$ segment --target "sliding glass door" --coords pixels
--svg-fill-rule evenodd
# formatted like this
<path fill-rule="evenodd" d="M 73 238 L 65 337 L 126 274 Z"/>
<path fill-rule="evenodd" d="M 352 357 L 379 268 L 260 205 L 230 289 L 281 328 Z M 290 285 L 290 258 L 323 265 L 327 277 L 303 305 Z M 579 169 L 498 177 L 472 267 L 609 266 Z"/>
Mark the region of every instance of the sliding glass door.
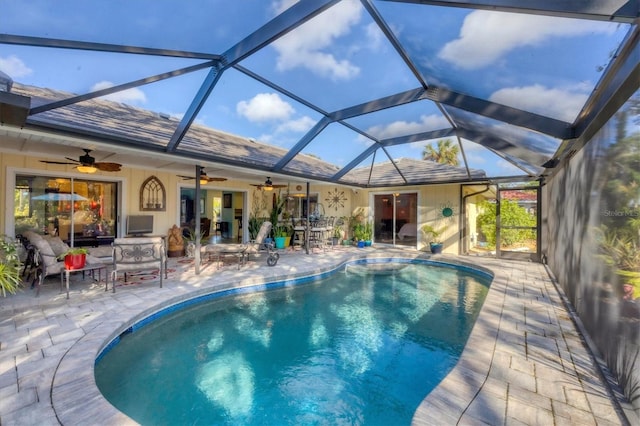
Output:
<path fill-rule="evenodd" d="M 30 231 L 45 235 L 58 236 L 70 245 L 81 246 L 94 246 L 111 243 L 116 234 L 117 224 L 117 183 L 94 180 L 17 175 L 14 193 L 15 235 Z"/>
<path fill-rule="evenodd" d="M 373 199 L 374 207 L 374 241 L 377 243 L 398 245 L 415 247 L 417 244 L 417 193 L 391 193 L 387 194 L 375 194 Z"/>

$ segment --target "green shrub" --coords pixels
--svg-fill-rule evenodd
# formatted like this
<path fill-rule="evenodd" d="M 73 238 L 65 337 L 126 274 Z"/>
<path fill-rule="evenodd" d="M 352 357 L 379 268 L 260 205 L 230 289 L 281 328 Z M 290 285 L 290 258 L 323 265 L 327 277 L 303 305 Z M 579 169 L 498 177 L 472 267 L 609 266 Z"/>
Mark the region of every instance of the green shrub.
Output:
<path fill-rule="evenodd" d="M 21 264 L 15 242 L 4 236 L 0 237 L 0 289 L 3 296 L 6 296 L 6 291 L 14 295 L 22 283 L 20 274 Z"/>

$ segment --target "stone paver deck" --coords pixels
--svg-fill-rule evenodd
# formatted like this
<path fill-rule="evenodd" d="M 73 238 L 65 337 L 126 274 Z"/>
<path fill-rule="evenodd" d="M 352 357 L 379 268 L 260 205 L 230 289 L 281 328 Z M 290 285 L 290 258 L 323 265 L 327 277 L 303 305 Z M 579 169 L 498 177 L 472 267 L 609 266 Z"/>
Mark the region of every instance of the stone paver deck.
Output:
<path fill-rule="evenodd" d="M 117 293 L 105 292 L 103 286 L 79 281 L 72 282 L 70 300 L 60 293 L 56 278 L 45 285 L 37 299 L 29 289 L 0 300 L 0 425 L 68 425 L 89 424 L 112 425 L 135 424 L 132 420 L 118 411 L 103 398 L 96 387 L 93 375 L 95 359 L 105 344 L 131 324 L 165 305 L 221 289 L 320 272 L 365 255 L 391 257 L 429 257 L 421 252 L 383 248 L 359 249 L 340 248 L 321 254 L 285 253 L 274 268 L 267 267 L 264 259 L 252 261 L 239 270 L 234 266 L 226 266 L 217 271 L 213 265 L 205 266 L 198 277 L 191 271 L 178 279 L 165 281 L 162 290 L 156 282 L 117 289 Z M 480 315 L 458 364 L 436 389 L 428 395 L 416 411 L 413 422 L 417 425 L 473 424 L 508 425 L 613 425 L 626 424 L 597 370 L 596 363 L 585 345 L 543 265 L 532 263 L 469 257 L 439 256 L 433 259 L 476 265 L 494 272 L 495 277 Z"/>

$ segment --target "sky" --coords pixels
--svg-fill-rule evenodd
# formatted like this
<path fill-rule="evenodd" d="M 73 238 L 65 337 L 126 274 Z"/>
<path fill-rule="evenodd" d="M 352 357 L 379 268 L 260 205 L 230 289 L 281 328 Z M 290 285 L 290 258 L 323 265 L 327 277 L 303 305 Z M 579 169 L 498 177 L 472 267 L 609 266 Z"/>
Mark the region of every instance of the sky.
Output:
<path fill-rule="evenodd" d="M 428 83 L 570 123 L 574 121 L 629 27 L 614 23 L 389 2 L 373 2 Z M 71 0 L 65 2 L 0 0 L 0 33 L 71 39 L 221 54 L 294 3 L 288 0 L 192 1 L 165 0 L 160 4 L 150 0 L 112 2 Z M 241 62 L 241 66 L 268 79 L 327 112 L 420 87 L 417 80 L 358 0 L 344 0 Z M 0 69 L 20 83 L 63 90 L 80 94 L 191 65 L 199 60 L 0 45 Z M 197 118 L 196 123 L 290 149 L 322 116 L 318 112 L 232 69 L 225 71 Z M 421 101 L 346 120 L 381 139 L 452 127 L 440 109 L 430 101 Z M 181 118 L 208 72 L 201 71 L 111 95 L 108 99 Z M 303 150 L 339 166 L 347 164 L 373 142 L 345 127 L 334 122 Z M 489 176 L 518 174 L 522 172 L 479 145 L 467 140 L 463 146 L 470 168 L 485 170 Z M 521 148 L 542 146 L 552 154 L 561 141 L 479 119 L 475 123 L 502 135 L 512 135 Z M 390 147 L 392 157 L 421 158 L 426 141 Z M 387 159 L 377 154 L 377 161 Z"/>

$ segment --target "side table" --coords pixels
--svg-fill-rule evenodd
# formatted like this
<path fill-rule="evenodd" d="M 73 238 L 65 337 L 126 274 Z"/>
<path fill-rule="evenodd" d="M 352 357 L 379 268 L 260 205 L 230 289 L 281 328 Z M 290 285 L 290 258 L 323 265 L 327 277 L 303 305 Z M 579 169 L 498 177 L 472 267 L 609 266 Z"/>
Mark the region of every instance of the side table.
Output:
<path fill-rule="evenodd" d="M 107 264 L 99 263 L 95 263 L 93 264 L 85 264 L 85 267 L 78 269 L 64 269 L 64 273 L 66 288 L 66 298 L 69 299 L 69 284 L 70 274 L 76 272 L 83 272 L 83 274 L 88 271 L 92 272 L 92 275 L 97 269 L 98 273 L 98 282 L 101 278 L 101 270 L 104 269 L 105 271 L 105 280 L 106 278 L 106 272 Z"/>

